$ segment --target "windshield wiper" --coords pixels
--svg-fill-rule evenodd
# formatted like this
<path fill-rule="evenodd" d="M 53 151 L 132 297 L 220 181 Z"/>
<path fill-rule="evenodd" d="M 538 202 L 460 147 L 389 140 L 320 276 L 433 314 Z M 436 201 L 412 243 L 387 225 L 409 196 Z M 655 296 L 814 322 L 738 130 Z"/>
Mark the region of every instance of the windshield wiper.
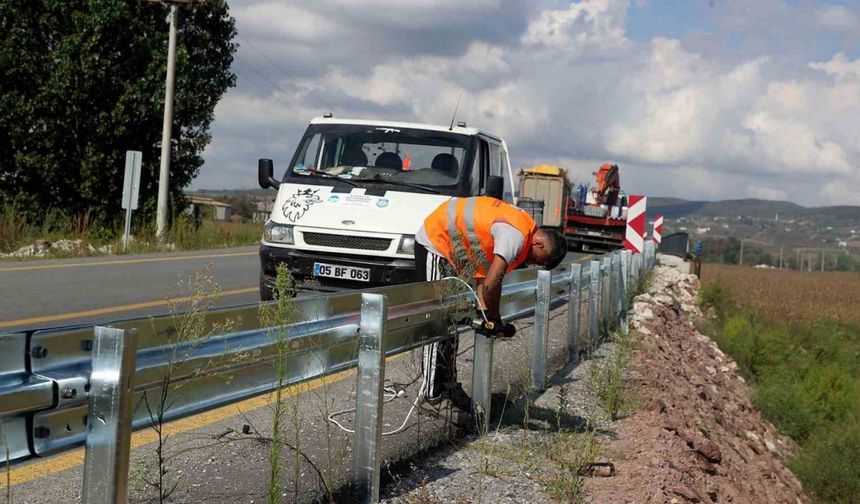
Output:
<path fill-rule="evenodd" d="M 355 182 L 351 180 L 342 178 L 336 175 L 332 175 L 324 172 L 307 170 L 306 174 L 298 175 L 304 177 L 313 177 L 329 179 L 340 181 L 345 183 L 354 187 L 360 187 L 360 185 Z"/>
<path fill-rule="evenodd" d="M 441 194 L 441 191 L 431 187 L 413 183 L 400 181 L 390 180 L 386 180 L 382 178 L 378 174 L 370 179 L 363 179 L 368 181 L 377 182 L 381 182 L 385 184 L 389 184 L 415 188 L 437 194 Z"/>

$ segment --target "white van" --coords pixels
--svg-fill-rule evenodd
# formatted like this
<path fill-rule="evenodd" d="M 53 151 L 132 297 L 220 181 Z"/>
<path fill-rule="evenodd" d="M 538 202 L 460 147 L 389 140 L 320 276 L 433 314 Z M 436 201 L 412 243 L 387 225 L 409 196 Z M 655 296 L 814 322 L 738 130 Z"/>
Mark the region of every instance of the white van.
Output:
<path fill-rule="evenodd" d="M 261 269 L 260 286 L 261 300 L 271 300 L 276 266 L 286 262 L 299 285 L 316 279 L 321 290 L 339 290 L 411 282 L 414 274 L 414 237 L 427 215 L 451 197 L 486 194 L 511 200 L 513 196 L 513 175 L 505 142 L 499 137 L 459 123 L 454 127 L 384 121 L 336 119 L 329 115 L 311 121 L 283 177 L 275 180 L 272 160 L 259 160 L 258 177 L 260 186 L 278 188 L 278 194 L 260 246 Z"/>

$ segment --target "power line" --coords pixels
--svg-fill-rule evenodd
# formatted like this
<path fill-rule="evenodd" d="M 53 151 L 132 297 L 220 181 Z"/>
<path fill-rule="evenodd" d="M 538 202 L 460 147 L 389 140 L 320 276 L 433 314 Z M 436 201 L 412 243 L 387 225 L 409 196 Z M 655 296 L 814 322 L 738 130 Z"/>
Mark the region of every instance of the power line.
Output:
<path fill-rule="evenodd" d="M 288 79 L 295 78 L 287 72 L 284 68 L 255 45 L 249 40 L 237 33 L 237 37 L 266 59 L 269 63 L 277 69 Z M 317 103 L 317 105 L 323 108 L 331 108 L 329 105 L 322 103 L 320 99 L 312 93 L 309 93 L 305 96 L 308 96 Z"/>
<path fill-rule="evenodd" d="M 272 81 L 260 71 L 255 68 L 252 64 L 240 56 L 236 52 L 235 56 L 238 60 L 242 62 L 255 73 L 264 81 L 270 85 L 274 89 L 280 92 L 285 95 L 288 95 L 289 93 L 283 89 L 277 84 Z"/>

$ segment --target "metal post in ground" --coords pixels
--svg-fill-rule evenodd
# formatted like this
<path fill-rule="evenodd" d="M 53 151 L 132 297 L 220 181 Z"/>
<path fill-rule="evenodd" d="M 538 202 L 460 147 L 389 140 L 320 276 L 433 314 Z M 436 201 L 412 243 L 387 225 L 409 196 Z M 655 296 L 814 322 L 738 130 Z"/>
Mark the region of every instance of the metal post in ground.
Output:
<path fill-rule="evenodd" d="M 610 257 L 606 256 L 602 258 L 601 291 L 601 330 L 605 332 L 609 324 L 610 316 L 611 294 L 610 290 L 611 266 L 611 262 Z"/>
<path fill-rule="evenodd" d="M 625 250 L 621 252 L 621 292 L 620 296 L 621 306 L 621 311 L 619 317 L 619 323 L 621 330 L 625 335 L 628 331 L 627 308 L 628 310 L 627 302 L 628 284 L 629 280 L 628 276 L 629 272 L 630 252 Z"/>
<path fill-rule="evenodd" d="M 615 251 L 612 256 L 612 282 L 613 286 L 612 291 L 612 317 L 611 324 L 616 327 L 620 322 L 621 302 L 621 256 L 620 251 Z"/>
<path fill-rule="evenodd" d="M 89 410 L 86 420 L 87 429 L 82 496 L 82 502 L 101 504 L 127 503 L 132 409 L 134 398 L 134 381 L 137 345 L 135 331 L 98 326 L 94 330 L 92 369 L 90 377 Z"/>
<path fill-rule="evenodd" d="M 375 503 L 379 501 L 380 473 L 380 457 L 383 415 L 383 387 L 385 362 L 384 337 L 386 329 L 388 299 L 386 295 L 363 293 L 362 299 L 359 344 L 358 369 L 356 384 L 356 405 L 355 430 L 353 441 L 353 489 L 356 502 Z"/>
<path fill-rule="evenodd" d="M 532 362 L 531 371 L 532 385 L 535 390 L 544 390 L 546 385 L 549 317 L 551 294 L 552 271 L 540 270 L 537 277 L 532 354 Z"/>
<path fill-rule="evenodd" d="M 568 354 L 568 361 L 577 362 L 579 357 L 580 312 L 581 308 L 582 270 L 582 264 L 572 264 L 570 268 L 568 287 L 569 291 L 568 304 L 568 336 L 567 340 Z"/>
<path fill-rule="evenodd" d="M 493 355 L 493 340 L 476 332 L 474 338 L 473 363 L 472 399 L 475 412 L 482 432 L 486 432 L 487 424 L 491 414 L 492 371 Z"/>
<path fill-rule="evenodd" d="M 598 321 L 599 317 L 598 313 L 600 293 L 600 261 L 594 260 L 590 262 L 590 279 L 589 302 L 589 353 L 593 350 L 597 342 L 598 330 Z"/>

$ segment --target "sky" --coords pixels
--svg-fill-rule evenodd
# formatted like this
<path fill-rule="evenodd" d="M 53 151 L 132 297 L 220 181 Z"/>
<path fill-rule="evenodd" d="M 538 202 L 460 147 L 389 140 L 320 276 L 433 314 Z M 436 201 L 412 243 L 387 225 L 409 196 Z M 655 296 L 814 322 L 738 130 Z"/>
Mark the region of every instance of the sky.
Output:
<path fill-rule="evenodd" d="M 229 5 L 237 23 L 239 49 L 233 67 L 239 82 L 218 104 L 203 168 L 191 188 L 254 188 L 258 157 L 274 158 L 277 173 L 284 170 L 309 120 L 330 111 L 334 116 L 449 124 L 458 96 L 462 93 L 457 119 L 506 138 L 514 168 L 547 162 L 564 166 L 576 181 L 588 181 L 601 162 L 619 163 L 623 188 L 628 193 L 710 200 L 748 198 L 789 200 L 807 206 L 860 204 L 860 1 L 775 0 L 408 0 L 231 0 Z"/>

